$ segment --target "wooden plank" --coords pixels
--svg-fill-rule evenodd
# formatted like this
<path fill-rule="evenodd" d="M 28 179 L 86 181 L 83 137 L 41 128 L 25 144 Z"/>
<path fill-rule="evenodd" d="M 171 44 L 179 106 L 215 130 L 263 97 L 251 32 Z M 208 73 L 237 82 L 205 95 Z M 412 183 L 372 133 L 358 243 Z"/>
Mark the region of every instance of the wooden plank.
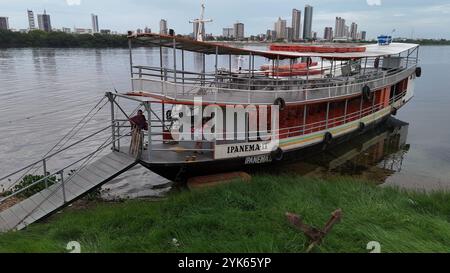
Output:
<path fill-rule="evenodd" d="M 114 153 L 105 157 L 106 159 L 115 161 L 120 164 L 123 165 L 129 165 L 135 162 L 137 160 L 132 159 L 132 158 L 122 154 Z"/>
<path fill-rule="evenodd" d="M 71 178 L 66 180 L 64 185 L 66 189 L 69 189 L 73 192 L 71 193 L 75 193 L 80 189 L 84 189 L 85 187 L 86 181 L 80 178 L 80 173 L 83 171 L 80 171 L 70 177 Z"/>
<path fill-rule="evenodd" d="M 78 173 L 77 175 L 73 177 L 72 181 L 70 181 L 66 188 L 68 188 L 72 190 L 72 192 L 76 193 L 80 190 L 86 190 L 86 188 L 90 188 L 94 184 L 83 177 L 81 173 Z"/>
<path fill-rule="evenodd" d="M 30 213 L 30 210 L 27 206 L 26 208 L 26 204 L 18 203 L 20 204 L 15 205 L 11 211 L 14 215 L 18 217 L 18 221 L 19 220 L 25 217 Z"/>
<path fill-rule="evenodd" d="M 100 177 L 97 175 L 87 171 L 88 170 L 83 170 L 83 172 L 81 172 L 78 174 L 79 178 L 86 182 L 83 184 L 90 187 L 98 185 L 102 181 L 106 180 L 108 178 L 102 177 Z"/>
<path fill-rule="evenodd" d="M 0 232 L 3 232 L 8 230 L 11 229 L 8 224 L 8 223 L 2 216 L 1 214 L 0 217 Z"/>
<path fill-rule="evenodd" d="M 99 168 L 103 171 L 107 173 L 113 174 L 117 172 L 118 170 L 115 168 L 110 166 L 110 165 L 104 163 L 104 162 L 100 162 L 94 166 L 97 168 Z"/>
<path fill-rule="evenodd" d="M 127 155 L 126 155 L 122 153 L 121 153 L 116 152 L 112 153 L 107 156 L 106 157 L 110 159 L 114 160 L 120 163 L 125 165 L 129 165 L 136 161 L 135 160 Z"/>
<path fill-rule="evenodd" d="M 45 191 L 41 192 L 41 193 L 44 197 L 45 198 L 51 199 L 52 201 L 55 205 L 58 204 L 63 203 L 63 199 L 62 192 L 61 188 L 57 188 L 59 189 L 51 190 L 49 189 Z"/>
<path fill-rule="evenodd" d="M 109 178 L 111 177 L 111 173 L 107 173 L 107 172 L 101 169 L 96 166 L 91 166 L 86 170 L 94 175 L 96 175 L 102 179 Z"/>
<path fill-rule="evenodd" d="M 0 230 L 5 231 L 7 231 L 14 228 L 20 220 L 17 216 L 12 213 L 11 209 L 7 209 L 9 210 L 6 210 L 1 213 L 1 217 L 5 220 L 6 225 L 0 227 Z"/>
<path fill-rule="evenodd" d="M 101 162 L 102 165 L 106 165 L 115 170 L 114 174 L 115 173 L 116 173 L 125 168 L 124 167 L 124 166 L 112 160 L 105 158 L 106 159 Z"/>
<path fill-rule="evenodd" d="M 18 207 L 21 206 L 26 210 L 26 214 L 22 215 L 20 215 L 20 219 L 23 219 L 30 215 L 31 213 L 42 210 L 41 206 L 44 200 L 40 198 L 41 197 L 37 194 L 28 199 L 25 200 L 18 204 L 14 207 L 12 209 L 13 211 L 17 209 L 16 206 Z"/>
<path fill-rule="evenodd" d="M 96 177 L 98 181 L 99 180 L 104 180 L 109 178 L 112 176 L 109 174 L 103 174 L 99 173 L 99 170 L 94 170 L 86 168 L 85 170 L 86 174 L 93 178 L 94 177 Z"/>

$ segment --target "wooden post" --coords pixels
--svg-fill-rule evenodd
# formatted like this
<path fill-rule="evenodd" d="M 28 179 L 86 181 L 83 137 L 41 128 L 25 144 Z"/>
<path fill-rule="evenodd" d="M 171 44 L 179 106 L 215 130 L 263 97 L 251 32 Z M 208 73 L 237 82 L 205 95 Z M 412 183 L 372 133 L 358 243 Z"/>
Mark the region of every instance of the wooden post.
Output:
<path fill-rule="evenodd" d="M 205 79 L 206 67 L 206 58 L 204 53 L 202 53 L 202 84 L 200 85 L 204 86 L 205 85 L 205 81 L 206 77 Z"/>
<path fill-rule="evenodd" d="M 117 151 L 116 146 L 116 132 L 115 119 L 115 115 L 114 98 L 112 94 L 113 93 L 108 93 L 108 99 L 110 100 L 111 110 L 111 122 L 112 134 L 112 138 L 113 144 L 112 142 L 113 150 L 113 151 Z"/>
<path fill-rule="evenodd" d="M 164 79 L 163 61 L 163 59 L 162 46 L 159 46 L 160 52 L 159 50 L 160 54 L 160 63 L 161 77 L 161 81 L 165 80 Z"/>
<path fill-rule="evenodd" d="M 62 171 L 60 171 L 61 182 L 62 186 L 63 200 L 64 204 L 68 203 L 67 202 L 65 188 L 64 173 L 63 169 Z"/>
<path fill-rule="evenodd" d="M 177 83 L 177 65 L 176 48 L 176 40 L 174 37 L 173 42 L 173 59 L 174 65 L 173 63 L 174 71 L 173 73 L 174 77 L 174 82 Z M 177 92 L 176 90 L 175 92 Z"/>
<path fill-rule="evenodd" d="M 148 114 L 148 146 L 147 150 L 148 156 L 148 161 L 151 162 L 151 158 L 152 152 L 151 154 L 152 146 L 152 129 L 151 125 L 152 115 L 151 102 L 146 102 L 144 105 L 146 110 Z M 143 148 L 145 146 L 143 142 L 142 144 Z"/>
<path fill-rule="evenodd" d="M 220 47 L 216 46 L 215 59 L 215 84 L 216 86 L 214 87 L 218 88 L 218 60 L 219 48 Z"/>
<path fill-rule="evenodd" d="M 249 58 L 249 64 L 248 79 L 248 89 L 251 90 L 251 79 L 252 73 L 251 75 L 252 65 L 252 53 L 250 53 Z"/>
<path fill-rule="evenodd" d="M 43 167 L 44 177 L 48 176 L 47 175 L 47 170 L 46 159 L 43 159 Z M 45 187 L 47 190 L 48 186 L 48 181 L 46 177 L 45 179 Z"/>
<path fill-rule="evenodd" d="M 185 62 L 184 53 L 184 49 L 181 50 L 182 66 L 182 75 L 183 91 L 183 96 L 185 92 Z"/>
<path fill-rule="evenodd" d="M 327 102 L 326 118 L 326 129 L 328 129 L 329 123 L 329 116 L 330 106 L 330 102 Z"/>
<path fill-rule="evenodd" d="M 130 38 L 128 39 L 129 53 L 130 69 L 131 83 L 132 87 L 132 91 L 134 91 L 134 84 L 132 78 L 133 80 L 133 63 L 132 46 L 132 39 Z"/>
<path fill-rule="evenodd" d="M 309 105 L 305 104 L 304 107 L 303 125 L 303 135 L 305 135 L 306 128 L 307 116 L 307 112 L 308 114 L 307 110 L 308 106 Z"/>
<path fill-rule="evenodd" d="M 348 123 L 347 122 L 348 107 L 348 99 L 345 100 L 345 105 L 344 120 L 344 124 Z"/>

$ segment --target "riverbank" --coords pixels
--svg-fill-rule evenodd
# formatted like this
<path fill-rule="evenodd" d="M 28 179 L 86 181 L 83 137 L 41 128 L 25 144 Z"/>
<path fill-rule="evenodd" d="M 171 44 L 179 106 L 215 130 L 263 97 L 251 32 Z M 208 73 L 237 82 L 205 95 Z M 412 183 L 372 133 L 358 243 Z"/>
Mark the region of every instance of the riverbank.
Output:
<path fill-rule="evenodd" d="M 37 30 L 25 33 L 0 30 L 0 48 L 124 48 L 128 47 L 128 40 L 127 35 L 93 34 L 75 34 L 55 31 L 49 33 Z M 266 41 L 254 41 L 250 40 L 246 41 L 234 41 L 212 40 L 208 42 L 217 42 L 237 46 L 252 46 L 265 45 L 265 46 L 278 42 Z M 407 40 L 401 39 L 396 42 L 415 43 L 422 45 L 450 45 L 450 41 L 443 39 L 439 40 L 433 39 L 429 39 Z M 345 43 L 363 44 L 376 43 L 376 41 L 355 42 L 349 41 Z M 135 46 L 145 46 L 145 43 L 137 41 L 133 41 Z M 318 44 L 328 44 L 327 42 L 319 41 Z"/>
<path fill-rule="evenodd" d="M 366 247 L 369 242 L 376 241 L 381 244 L 382 252 L 448 252 L 450 244 L 450 194 L 442 193 L 428 194 L 403 192 L 392 188 L 380 188 L 369 183 L 342 178 L 325 181 L 312 178 L 280 177 L 255 177 L 251 183 L 240 182 L 189 192 L 175 193 L 166 199 L 157 202 L 147 201 L 129 201 L 121 203 L 101 203 L 89 204 L 87 208 L 70 208 L 40 224 L 35 224 L 24 231 L 0 235 L 0 252 L 64 252 L 68 241 L 80 242 L 83 252 L 281 252 L 296 253 L 305 251 L 308 243 L 305 236 L 290 226 L 285 217 L 286 211 L 302 215 L 306 223 L 321 227 L 330 218 L 330 213 L 340 207 L 343 211 L 343 219 L 326 238 L 323 245 L 314 252 L 367 252 Z"/>

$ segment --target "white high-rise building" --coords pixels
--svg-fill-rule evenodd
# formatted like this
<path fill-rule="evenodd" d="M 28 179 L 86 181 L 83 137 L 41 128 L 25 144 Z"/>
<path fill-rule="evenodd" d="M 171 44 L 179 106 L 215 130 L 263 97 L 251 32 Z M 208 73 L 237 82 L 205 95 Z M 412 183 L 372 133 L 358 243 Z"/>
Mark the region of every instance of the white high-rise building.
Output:
<path fill-rule="evenodd" d="M 350 36 L 352 40 L 357 40 L 358 38 L 358 26 L 357 24 L 353 22 L 351 25 L 350 32 Z"/>
<path fill-rule="evenodd" d="M 296 9 L 293 9 L 292 16 L 292 24 L 293 36 L 293 40 L 299 40 L 301 36 L 301 11 Z"/>
<path fill-rule="evenodd" d="M 287 38 L 286 31 L 286 26 L 287 22 L 280 17 L 277 22 L 276 22 L 274 26 L 274 30 L 275 30 L 277 34 L 276 39 L 285 39 Z"/>
<path fill-rule="evenodd" d="M 347 25 L 345 25 L 344 28 L 344 36 L 342 37 L 349 38 L 350 36 L 350 27 Z"/>
<path fill-rule="evenodd" d="M 34 13 L 32 10 L 27 10 L 28 19 L 29 25 L 29 30 L 35 30 L 36 28 Z"/>
<path fill-rule="evenodd" d="M 93 33 L 99 33 L 99 26 L 98 19 L 98 15 L 92 14 L 91 13 L 92 27 Z"/>
<path fill-rule="evenodd" d="M 233 38 L 234 33 L 234 29 L 232 28 L 223 28 L 223 37 L 230 38 L 228 39 Z"/>
<path fill-rule="evenodd" d="M 345 19 L 344 19 L 340 17 L 336 17 L 335 28 L 335 35 L 334 33 L 335 38 L 341 38 L 345 37 L 345 29 L 346 23 Z"/>
<path fill-rule="evenodd" d="M 168 31 L 167 20 L 163 19 L 161 19 L 160 24 L 160 34 L 165 35 L 169 34 L 168 33 Z"/>

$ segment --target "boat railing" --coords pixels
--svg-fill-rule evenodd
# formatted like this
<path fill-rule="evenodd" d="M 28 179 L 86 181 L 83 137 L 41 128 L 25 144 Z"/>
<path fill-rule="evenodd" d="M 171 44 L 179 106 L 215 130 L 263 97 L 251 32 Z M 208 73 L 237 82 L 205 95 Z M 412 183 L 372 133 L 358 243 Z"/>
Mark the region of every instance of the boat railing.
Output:
<path fill-rule="evenodd" d="M 309 89 L 323 87 L 328 87 L 332 85 L 361 80 L 370 80 L 390 75 L 391 73 L 414 66 L 416 66 L 418 59 L 410 56 L 404 57 L 392 56 L 394 62 L 387 61 L 385 66 L 385 58 L 369 58 L 351 61 L 335 61 L 323 60 L 314 64 L 316 65 L 295 68 L 295 64 L 291 64 L 290 69 L 286 66 L 267 66 L 262 70 L 256 70 L 252 68 L 237 70 L 217 67 L 216 72 L 197 72 L 164 67 L 136 66 L 132 66 L 132 77 L 135 79 L 158 79 L 162 81 L 178 84 L 200 86 L 207 86 L 220 88 L 254 90 L 284 90 Z M 141 86 L 133 84 L 133 90 L 137 89 Z M 394 69 L 388 69 L 384 67 L 396 66 Z M 294 75 L 300 72 L 300 75 L 294 76 Z"/>
<path fill-rule="evenodd" d="M 204 153 L 202 160 L 208 159 L 213 160 L 214 156 L 216 145 L 229 144 L 235 144 L 250 143 L 249 139 L 243 140 L 226 140 L 227 133 L 225 131 L 221 140 L 216 134 L 212 137 L 213 141 L 203 140 L 183 140 L 177 141 L 175 146 L 166 143 L 168 142 L 162 138 L 166 132 L 152 132 L 152 145 L 145 148 L 150 150 L 150 154 L 157 152 L 167 153 L 172 152 L 179 154 L 179 160 L 183 160 L 192 156 L 194 152 L 200 152 Z M 277 135 L 280 140 L 291 137 L 302 136 L 321 131 L 331 130 L 341 125 L 348 124 L 354 121 L 360 120 L 386 108 L 385 102 L 380 102 L 367 107 L 362 107 L 359 111 L 348 113 L 335 117 L 329 118 L 316 122 L 302 124 L 286 127 L 282 127 L 269 133 Z M 389 105 L 394 105 L 394 103 L 402 99 L 406 93 L 405 90 L 389 100 Z M 247 131 L 245 132 L 236 132 L 232 135 L 260 135 L 259 131 Z M 144 152 L 142 160 L 150 162 L 158 162 L 158 158 L 150 157 Z M 196 143 L 201 143 L 204 148 L 191 148 Z M 143 134 L 144 139 L 148 137 L 148 133 Z"/>
<path fill-rule="evenodd" d="M 396 83 L 413 74 L 416 68 L 416 64 L 407 68 L 387 70 L 382 70 L 373 74 L 367 73 L 354 78 L 342 79 L 338 80 L 332 79 L 327 82 L 328 86 L 320 86 L 320 83 L 311 82 L 311 85 L 294 90 L 281 86 L 272 90 L 256 89 L 238 89 L 222 88 L 218 86 L 206 86 L 196 85 L 190 86 L 180 83 L 175 83 L 158 79 L 140 78 L 132 78 L 134 90 L 142 91 L 161 96 L 170 100 L 193 101 L 195 96 L 201 96 L 204 102 L 209 103 L 234 104 L 273 104 L 274 99 L 283 98 L 287 103 L 300 102 L 311 102 L 326 99 L 330 99 L 354 95 L 362 92 L 362 88 L 367 85 L 374 90 Z M 317 83 L 317 86 L 310 86 Z"/>

